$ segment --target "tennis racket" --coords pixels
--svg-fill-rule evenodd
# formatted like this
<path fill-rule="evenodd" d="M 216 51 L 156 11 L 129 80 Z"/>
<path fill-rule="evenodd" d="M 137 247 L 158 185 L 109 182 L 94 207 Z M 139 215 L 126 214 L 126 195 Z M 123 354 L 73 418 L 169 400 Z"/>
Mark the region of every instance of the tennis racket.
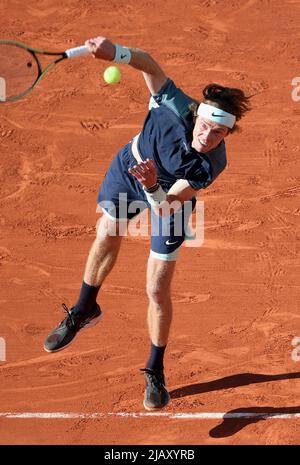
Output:
<path fill-rule="evenodd" d="M 20 42 L 8 40 L 0 40 L 0 103 L 13 102 L 23 98 L 32 92 L 46 73 L 63 60 L 76 57 L 90 53 L 89 47 L 85 45 L 69 49 L 63 52 L 50 52 L 33 48 Z M 43 69 L 39 59 L 42 55 L 46 56 L 57 57 L 49 64 Z"/>

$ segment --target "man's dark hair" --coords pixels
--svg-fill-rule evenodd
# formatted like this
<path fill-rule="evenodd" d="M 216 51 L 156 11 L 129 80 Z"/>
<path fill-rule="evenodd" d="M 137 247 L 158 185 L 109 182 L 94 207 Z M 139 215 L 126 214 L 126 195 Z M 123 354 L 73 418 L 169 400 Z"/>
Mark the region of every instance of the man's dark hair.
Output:
<path fill-rule="evenodd" d="M 247 112 L 251 110 L 250 101 L 250 97 L 247 97 L 241 89 L 235 88 L 226 87 L 215 83 L 211 83 L 204 88 L 202 92 L 204 99 L 204 103 L 210 103 L 215 104 L 215 106 L 236 116 L 236 121 L 239 121 Z M 190 105 L 190 110 L 192 111 L 194 118 L 197 116 L 197 110 L 200 103 L 196 102 Z M 232 129 L 229 130 L 231 133 L 237 130 L 238 126 L 235 125 Z"/>

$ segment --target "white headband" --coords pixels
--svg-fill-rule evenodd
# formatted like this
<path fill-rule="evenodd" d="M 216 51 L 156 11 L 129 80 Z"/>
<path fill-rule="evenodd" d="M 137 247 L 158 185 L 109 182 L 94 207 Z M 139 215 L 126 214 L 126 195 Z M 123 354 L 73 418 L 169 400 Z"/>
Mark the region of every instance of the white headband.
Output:
<path fill-rule="evenodd" d="M 198 116 L 201 116 L 213 122 L 220 124 L 229 128 L 233 128 L 234 125 L 236 121 L 236 117 L 232 114 L 225 111 L 209 104 L 201 103 L 198 108 L 197 113 Z"/>

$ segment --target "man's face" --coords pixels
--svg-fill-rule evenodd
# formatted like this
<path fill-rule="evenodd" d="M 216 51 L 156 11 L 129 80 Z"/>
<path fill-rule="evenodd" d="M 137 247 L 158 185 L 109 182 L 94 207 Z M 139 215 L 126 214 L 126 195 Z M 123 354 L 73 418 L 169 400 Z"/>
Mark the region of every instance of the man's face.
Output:
<path fill-rule="evenodd" d="M 205 153 L 215 148 L 229 132 L 228 128 L 224 126 L 206 119 L 201 116 L 198 116 L 193 130 L 193 136 L 192 147 L 197 151 L 201 153 Z"/>

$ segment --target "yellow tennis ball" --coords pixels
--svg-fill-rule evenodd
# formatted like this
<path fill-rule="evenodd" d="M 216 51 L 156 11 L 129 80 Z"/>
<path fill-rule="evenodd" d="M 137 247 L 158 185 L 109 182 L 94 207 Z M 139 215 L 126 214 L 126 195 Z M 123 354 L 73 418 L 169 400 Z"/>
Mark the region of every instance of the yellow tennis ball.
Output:
<path fill-rule="evenodd" d="M 121 79 L 121 72 L 119 68 L 115 66 L 111 66 L 107 68 L 106 69 L 103 76 L 105 81 L 109 84 L 114 84 L 118 83 Z"/>

